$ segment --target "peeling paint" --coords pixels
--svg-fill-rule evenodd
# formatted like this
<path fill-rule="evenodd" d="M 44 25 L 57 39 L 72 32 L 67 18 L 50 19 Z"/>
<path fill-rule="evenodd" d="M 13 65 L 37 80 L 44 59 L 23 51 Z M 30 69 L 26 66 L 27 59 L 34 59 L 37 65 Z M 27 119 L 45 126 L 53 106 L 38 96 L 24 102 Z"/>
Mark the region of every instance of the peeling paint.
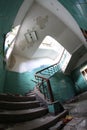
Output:
<path fill-rule="evenodd" d="M 16 60 L 14 56 L 12 55 L 11 55 L 9 64 L 8 68 L 11 69 L 13 68 L 16 62 Z"/>
<path fill-rule="evenodd" d="M 44 17 L 40 16 L 36 18 L 36 24 L 38 25 L 40 29 L 44 29 L 46 26 L 47 21 L 48 23 L 48 15 L 47 15 Z"/>

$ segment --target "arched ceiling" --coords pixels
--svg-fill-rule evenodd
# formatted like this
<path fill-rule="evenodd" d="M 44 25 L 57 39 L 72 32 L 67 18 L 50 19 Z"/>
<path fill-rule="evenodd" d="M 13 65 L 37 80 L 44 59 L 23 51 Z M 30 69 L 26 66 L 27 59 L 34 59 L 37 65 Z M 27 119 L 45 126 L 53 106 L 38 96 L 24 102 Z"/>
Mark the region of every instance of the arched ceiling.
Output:
<path fill-rule="evenodd" d="M 84 16 L 86 16 L 87 8 L 87 0 L 18 0 L 14 1 L 10 0 L 0 0 L 0 33 L 2 34 L 6 34 L 11 29 L 12 25 L 15 25 L 22 24 L 21 28 L 22 30 L 20 34 L 21 35 L 18 40 L 22 47 L 25 47 L 26 47 L 25 50 L 20 49 L 20 44 L 16 43 L 17 47 L 19 46 L 16 50 L 18 49 L 18 53 L 27 53 L 28 56 L 29 54 L 33 49 L 33 53 L 34 52 L 33 48 L 30 48 L 30 51 L 29 48 L 25 45 L 27 45 L 26 42 L 24 35 L 25 32 L 26 34 L 27 29 L 33 29 L 35 28 L 39 35 L 38 42 L 33 46 L 39 45 L 43 39 L 43 36 L 45 36 L 47 31 L 49 31 L 53 36 L 57 38 L 57 40 L 60 40 L 67 50 L 68 49 L 72 54 L 75 52 L 84 44 L 87 48 L 87 43 L 81 32 L 80 28 L 85 29 L 87 30 L 87 18 Z M 45 15 L 44 12 L 50 16 L 52 16 L 52 17 L 46 17 L 51 19 L 52 20 L 47 20 L 46 26 L 47 27 L 42 30 L 37 26 L 37 18 L 41 18 L 40 16 L 44 16 Z M 59 26 L 58 22 L 59 20 L 61 24 L 64 24 L 65 29 L 63 26 L 60 26 Z M 38 7 L 42 10 L 43 10 L 43 15 L 42 14 L 42 12 L 39 11 L 37 7 Z M 63 30 L 61 34 L 58 34 L 58 32 L 61 32 L 61 27 L 63 28 Z M 55 17 L 55 22 L 58 18 L 57 24 L 55 25 L 54 19 Z M 78 59 L 79 55 L 78 55 L 77 59 L 76 59 L 72 61 L 76 61 Z M 28 12 L 29 13 L 29 17 L 26 17 L 27 16 Z M 26 26 L 26 23 L 28 23 L 28 26 Z M 55 32 L 56 33 L 55 36 L 53 33 Z M 21 41 L 21 36 L 23 39 Z M 36 8 L 38 11 L 35 11 Z M 37 12 L 37 16 L 36 17 L 36 12 Z M 50 27 L 48 23 L 50 23 Z M 22 46 L 22 43 L 23 41 L 23 46 Z M 21 34 L 23 34 L 23 37 L 22 36 Z M 83 3 L 84 1 L 85 3 L 85 4 Z M 53 21 L 53 23 L 50 22 Z M 81 52 L 81 51 L 82 50 L 78 51 Z M 34 14 L 32 13 L 35 12 Z M 25 18 L 26 18 L 26 22 L 25 19 Z M 53 27 L 51 26 L 54 25 Z M 35 4 L 36 2 L 36 6 Z M 41 8 L 40 6 L 41 4 Z M 21 9 L 20 7 L 21 5 Z M 38 15 L 39 12 L 39 16 Z M 70 14 L 71 12 L 71 16 Z M 16 16 L 16 20 L 15 18 Z M 53 19 L 50 18 L 52 18 L 53 17 Z M 48 29 L 49 27 L 49 30 Z"/>
<path fill-rule="evenodd" d="M 19 9 L 19 8 L 24 0 L 16 0 L 17 1 L 13 0 L 15 1 L 9 0 L 0 0 L 0 33 L 3 34 L 1 33 L 5 34 L 9 31 L 14 21 L 15 17 L 16 16 Z M 64 0 L 54 0 L 52 4 L 52 1 L 50 1 L 49 2 L 54 9 L 55 4 L 54 6 L 53 3 L 54 5 L 54 1 L 57 2 L 55 1 L 59 1 L 71 14 L 75 19 L 77 22 L 80 28 L 87 30 L 87 0 L 66 0 L 66 1 Z M 48 1 L 49 0 L 35 0 L 38 1 L 40 3 L 47 3 Z M 30 1 L 32 0 L 26 0 L 24 1 L 28 1 L 28 3 L 32 2 Z M 61 13 L 62 15 L 62 12 Z"/>
<path fill-rule="evenodd" d="M 37 2 L 49 10 L 61 20 L 77 35 L 82 41 L 87 48 L 87 43 L 85 38 L 84 35 L 82 37 L 81 30 L 80 28 L 85 29 L 87 29 L 86 27 L 87 25 L 86 23 L 87 19 L 85 16 L 86 16 L 87 8 L 85 10 L 85 6 L 82 7 L 84 8 L 80 8 L 79 6 L 81 5 L 80 2 L 83 1 L 87 1 L 85 0 L 66 0 L 68 1 L 62 0 L 45 0 L 47 1 L 40 0 L 36 0 Z M 75 15 L 76 16 L 76 20 L 75 17 L 72 16 Z M 81 14 L 81 10 L 83 13 L 84 14 Z M 71 13 L 71 9 L 73 10 Z M 78 7 L 79 8 L 76 8 L 74 7 Z M 86 20 L 83 19 L 85 18 Z M 65 6 L 66 4 L 67 6 Z M 66 7 L 68 6 L 68 8 Z M 79 20 L 79 24 L 78 22 Z M 73 15 L 72 14 L 73 12 Z"/>
<path fill-rule="evenodd" d="M 19 9 L 19 8 L 24 0 L 16 0 L 18 1 L 6 0 L 0 0 L 0 33 L 3 34 L 1 33 L 5 34 L 9 31 L 14 21 L 15 17 L 16 16 Z M 67 1 L 63 0 L 55 0 L 52 2 L 52 0 L 50 0 L 49 3 L 49 5 L 53 6 L 53 11 L 55 6 L 54 2 L 56 3 L 58 1 L 67 9 L 68 9 L 68 10 L 75 19 L 80 27 L 87 30 L 87 16 L 86 18 L 87 12 L 86 14 L 87 10 L 87 0 L 65 0 Z M 45 3 L 48 3 L 48 0 L 35 0 L 38 1 L 40 3 L 42 3 L 42 5 L 45 5 Z M 24 1 L 27 1 L 28 4 L 26 6 L 29 4 L 30 4 L 31 0 L 26 0 Z M 57 9 L 60 10 L 59 6 Z M 57 11 L 58 10 L 54 11 L 57 12 Z M 50 10 L 49 7 L 48 9 Z M 62 15 L 62 12 L 61 13 Z"/>
<path fill-rule="evenodd" d="M 42 5 L 42 6 L 46 8 L 52 13 L 60 19 L 66 21 L 62 21 L 66 24 L 70 26 L 72 31 L 75 31 L 79 37 L 82 42 L 86 45 L 85 40 L 84 42 L 84 38 L 79 30 L 79 27 L 87 29 L 86 28 L 87 24 L 86 23 L 86 18 L 85 17 L 86 13 L 86 0 L 66 0 L 66 2 L 63 0 L 44 0 L 46 1 L 40 0 L 21 0 L 15 1 L 9 0 L 5 1 L 7 0 L 0 0 L 0 28 L 1 38 L 2 36 L 1 40 L 3 38 L 3 34 L 5 34 L 10 31 L 11 28 L 14 22 L 16 16 L 16 18 L 20 17 L 19 16 L 17 17 L 18 11 L 21 5 L 24 5 L 21 3 L 25 3 L 23 2 L 27 1 L 27 3 L 24 8 L 21 8 L 21 13 L 18 15 L 22 16 L 22 19 L 21 20 L 23 20 L 23 18 L 25 18 L 27 12 L 28 9 L 28 12 L 30 7 L 26 5 L 30 5 L 29 4 L 34 2 L 35 1 Z M 77 18 L 74 20 L 78 20 L 77 22 L 79 26 L 78 28 L 78 25 L 77 27 L 74 21 L 67 12 L 59 3 L 59 2 L 67 8 L 70 13 L 71 13 L 74 18 Z M 26 11 L 24 15 L 25 15 L 25 16 L 22 15 L 22 14 L 25 9 Z M 67 22 L 67 18 L 68 20 L 70 22 Z M 85 18 L 85 20 L 83 20 L 84 18 Z M 21 24 L 22 21 L 20 21 Z M 85 22 L 80 22 L 83 21 Z M 71 26 L 72 24 L 72 28 Z M 32 7 L 32 4 L 31 5 Z"/>

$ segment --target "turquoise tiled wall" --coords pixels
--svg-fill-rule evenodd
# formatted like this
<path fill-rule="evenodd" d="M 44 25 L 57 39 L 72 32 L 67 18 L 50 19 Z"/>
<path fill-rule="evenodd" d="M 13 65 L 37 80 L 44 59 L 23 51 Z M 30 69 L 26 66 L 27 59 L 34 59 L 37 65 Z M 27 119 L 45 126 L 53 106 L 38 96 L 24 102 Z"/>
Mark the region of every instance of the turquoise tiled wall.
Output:
<path fill-rule="evenodd" d="M 4 89 L 4 85 L 5 75 L 5 71 L 3 63 L 3 58 L 0 54 L 0 93 L 3 93 Z"/>
<path fill-rule="evenodd" d="M 21 4 L 22 4 L 23 0 L 15 1 L 9 0 L 5 1 L 7 0 L 0 0 L 0 17 L 1 15 L 0 20 L 0 92 L 1 94 L 4 90 L 4 86 L 5 74 L 6 73 L 5 68 L 5 62 L 3 62 L 4 60 L 4 55 L 3 57 L 4 51 L 4 46 L 3 48 L 4 44 L 4 35 L 6 35 L 11 28 L 14 21 L 16 15 Z"/>
<path fill-rule="evenodd" d="M 3 40 L 0 36 L 0 93 L 3 93 L 4 87 L 5 73 L 5 64 L 3 63 L 6 63 L 2 61 L 4 61 L 3 50 Z"/>
<path fill-rule="evenodd" d="M 75 95 L 75 92 L 74 85 L 70 76 L 71 75 L 66 75 L 61 72 L 58 72 L 54 74 L 55 75 L 50 78 L 50 82 L 51 84 L 54 97 L 55 100 L 63 101 L 62 102 L 67 100 L 71 98 Z"/>
<path fill-rule="evenodd" d="M 77 93 L 83 92 L 83 91 L 87 90 L 87 82 L 83 77 L 80 71 L 80 70 L 83 66 L 87 65 L 87 61 L 81 65 L 74 70 L 71 75 L 72 75 L 72 78 L 75 83 L 75 88 Z"/>
<path fill-rule="evenodd" d="M 37 68 L 33 70 L 30 72 L 26 71 L 28 72 L 21 73 L 8 71 L 6 73 L 6 77 L 4 91 L 6 93 L 20 94 L 24 95 L 25 93 L 30 91 L 34 89 L 35 85 L 36 85 L 35 82 L 32 81 L 32 79 L 35 80 L 34 74 L 36 74 L 34 73 L 38 71 L 38 70 L 43 68 L 44 66 L 39 67 L 41 68 Z"/>
<path fill-rule="evenodd" d="M 54 76 L 53 75 L 50 79 L 50 81 L 52 88 L 53 93 L 55 100 L 57 100 L 62 101 L 62 102 L 72 98 L 73 97 L 78 93 L 83 91 L 87 90 L 87 84 L 80 72 L 80 68 L 87 63 L 87 62 L 85 63 L 74 70 L 71 74 L 72 75 L 65 75 L 64 73 L 60 72 L 55 73 Z M 6 77 L 4 91 L 6 93 L 11 93 L 16 94 L 16 93 L 20 94 L 24 94 L 29 91 L 34 89 L 32 88 L 34 88 L 36 84 L 30 80 L 34 79 L 34 74 L 39 70 L 43 68 L 43 67 L 39 68 L 38 68 L 30 72 L 19 73 L 15 72 L 7 71 L 6 73 Z"/>
<path fill-rule="evenodd" d="M 22 95 L 31 90 L 33 90 L 33 89 L 35 85 L 35 83 L 31 81 L 34 77 L 33 74 L 34 74 L 32 70 L 32 72 L 27 72 L 21 73 L 15 72 L 7 71 L 6 75 L 6 79 L 5 84 L 6 82 L 4 90 L 5 94 L 6 93 L 21 94 L 22 94 Z"/>
<path fill-rule="evenodd" d="M 87 11 L 87 1 L 85 0 L 58 0 L 71 14 L 73 17 L 77 22 L 80 27 L 81 28 L 87 30 L 87 15 L 86 17 Z"/>

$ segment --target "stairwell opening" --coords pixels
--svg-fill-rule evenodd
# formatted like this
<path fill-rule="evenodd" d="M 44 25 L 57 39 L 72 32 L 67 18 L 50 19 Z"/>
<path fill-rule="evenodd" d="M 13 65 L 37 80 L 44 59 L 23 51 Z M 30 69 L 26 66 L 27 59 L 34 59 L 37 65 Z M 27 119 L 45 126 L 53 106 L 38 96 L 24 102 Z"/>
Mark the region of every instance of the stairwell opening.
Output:
<path fill-rule="evenodd" d="M 46 57 L 50 59 L 51 59 L 52 63 L 53 64 L 58 63 L 60 60 L 60 66 L 62 71 L 64 72 L 70 60 L 71 56 L 71 54 L 57 41 L 52 37 L 48 35 L 48 36 L 45 37 L 39 47 L 37 51 L 36 55 L 38 55 L 38 57 L 43 57 L 41 58 Z M 43 53 L 40 53 L 41 52 Z"/>

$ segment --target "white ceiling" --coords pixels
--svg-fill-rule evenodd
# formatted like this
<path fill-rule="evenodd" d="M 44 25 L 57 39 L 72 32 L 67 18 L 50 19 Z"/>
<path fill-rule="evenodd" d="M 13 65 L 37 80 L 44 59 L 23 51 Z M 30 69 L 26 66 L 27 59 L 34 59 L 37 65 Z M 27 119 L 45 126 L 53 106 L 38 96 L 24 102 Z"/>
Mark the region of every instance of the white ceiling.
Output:
<path fill-rule="evenodd" d="M 25 20 L 28 13 L 30 14 L 28 15 L 32 20 L 31 14 L 29 12 L 33 13 L 32 8 L 34 11 L 34 2 L 38 3 L 38 5 L 42 6 L 44 10 L 48 10 L 53 16 L 54 14 L 54 18 L 58 19 L 59 22 L 60 20 L 60 23 L 64 23 L 64 25 L 62 24 L 64 26 L 61 26 L 57 23 L 57 20 L 54 21 L 52 19 L 52 23 L 53 22 L 51 26 L 53 26 L 53 28 L 49 30 L 53 33 L 56 32 L 55 33 L 55 38 L 57 34 L 58 36 L 56 40 L 58 40 L 72 55 L 81 45 L 85 45 L 86 47 L 86 42 L 84 36 L 83 36 L 81 31 L 78 25 L 71 15 L 70 14 L 58 1 L 59 0 L 24 0 L 24 2 L 21 7 L 14 22 L 14 26 L 19 24 L 23 24 L 21 25 L 24 26 L 23 23 L 25 22 L 26 24 Z M 46 34 L 45 30 L 43 34 L 42 32 L 38 30 L 39 37 L 42 38 L 38 42 L 42 43 L 41 42 L 43 39 L 45 35 L 44 34 L 44 33 Z M 29 50 L 25 50 L 25 52 L 22 52 L 23 55 L 25 56 L 29 55 Z M 21 53 L 21 52 L 18 49 L 18 53 L 22 54 Z M 25 31 L 24 29 L 20 31 L 22 32 L 21 33 Z M 37 7 L 38 12 L 41 14 L 41 11 L 40 13 Z M 59 30 L 58 29 L 63 31 L 61 32 L 62 31 L 57 31 Z M 30 52 L 32 51 L 30 48 Z M 54 30 L 53 31 L 55 32 L 52 32 L 52 30 Z M 18 43 L 19 42 L 15 43 L 18 44 Z M 19 41 L 22 42 L 24 41 Z M 17 47 L 16 50 L 17 52 Z M 23 54 L 26 53 L 28 54 Z M 30 22 L 29 24 L 31 24 Z M 57 26 L 59 25 L 59 27 Z M 54 34 L 52 34 L 50 34 L 52 35 Z M 33 28 L 33 25 L 32 26 Z M 23 36 L 22 37 L 23 39 Z"/>
<path fill-rule="evenodd" d="M 30 57 L 31 59 L 35 54 L 36 49 L 37 49 L 43 40 L 45 36 L 49 34 L 51 36 L 57 40 L 61 44 L 72 54 L 73 54 L 72 60 L 70 63 L 69 70 L 73 68 L 73 66 L 77 61 L 83 53 L 87 52 L 86 51 L 83 46 L 84 44 L 86 48 L 86 42 L 84 37 L 78 25 L 71 15 L 70 14 L 58 1 L 59 0 L 24 0 L 24 2 L 20 8 L 18 13 L 15 19 L 13 26 L 19 25 L 20 23 L 21 27 L 22 28 L 20 28 L 13 52 L 14 53 L 19 55 L 20 56 L 28 58 L 27 61 Z M 38 40 L 34 45 L 34 47 L 28 48 L 24 35 L 26 33 L 27 29 L 32 29 L 32 28 L 36 30 L 38 34 Z M 48 16 L 48 21 L 47 19 L 46 27 L 43 29 L 42 30 L 37 26 L 36 19 L 41 17 L 43 18 L 46 16 Z M 23 61 L 22 59 L 20 63 L 19 57 L 18 61 L 16 58 L 16 65 L 17 63 L 16 69 L 18 66 L 17 62 L 18 64 L 19 62 L 19 67 Z M 39 54 L 37 57 L 42 55 Z M 42 51 L 41 52 L 42 54 Z M 81 52 L 81 55 L 80 54 Z"/>
<path fill-rule="evenodd" d="M 64 8 L 65 7 L 61 5 L 58 1 L 59 0 L 36 0 L 37 2 L 50 11 L 55 15 L 61 20 L 65 23 L 63 24 L 66 24 L 72 31 L 76 33 L 76 34 L 82 41 L 82 43 L 83 41 L 86 46 L 86 42 L 85 39 L 82 34 L 80 29 L 77 23 L 73 18 L 69 12 Z"/>

